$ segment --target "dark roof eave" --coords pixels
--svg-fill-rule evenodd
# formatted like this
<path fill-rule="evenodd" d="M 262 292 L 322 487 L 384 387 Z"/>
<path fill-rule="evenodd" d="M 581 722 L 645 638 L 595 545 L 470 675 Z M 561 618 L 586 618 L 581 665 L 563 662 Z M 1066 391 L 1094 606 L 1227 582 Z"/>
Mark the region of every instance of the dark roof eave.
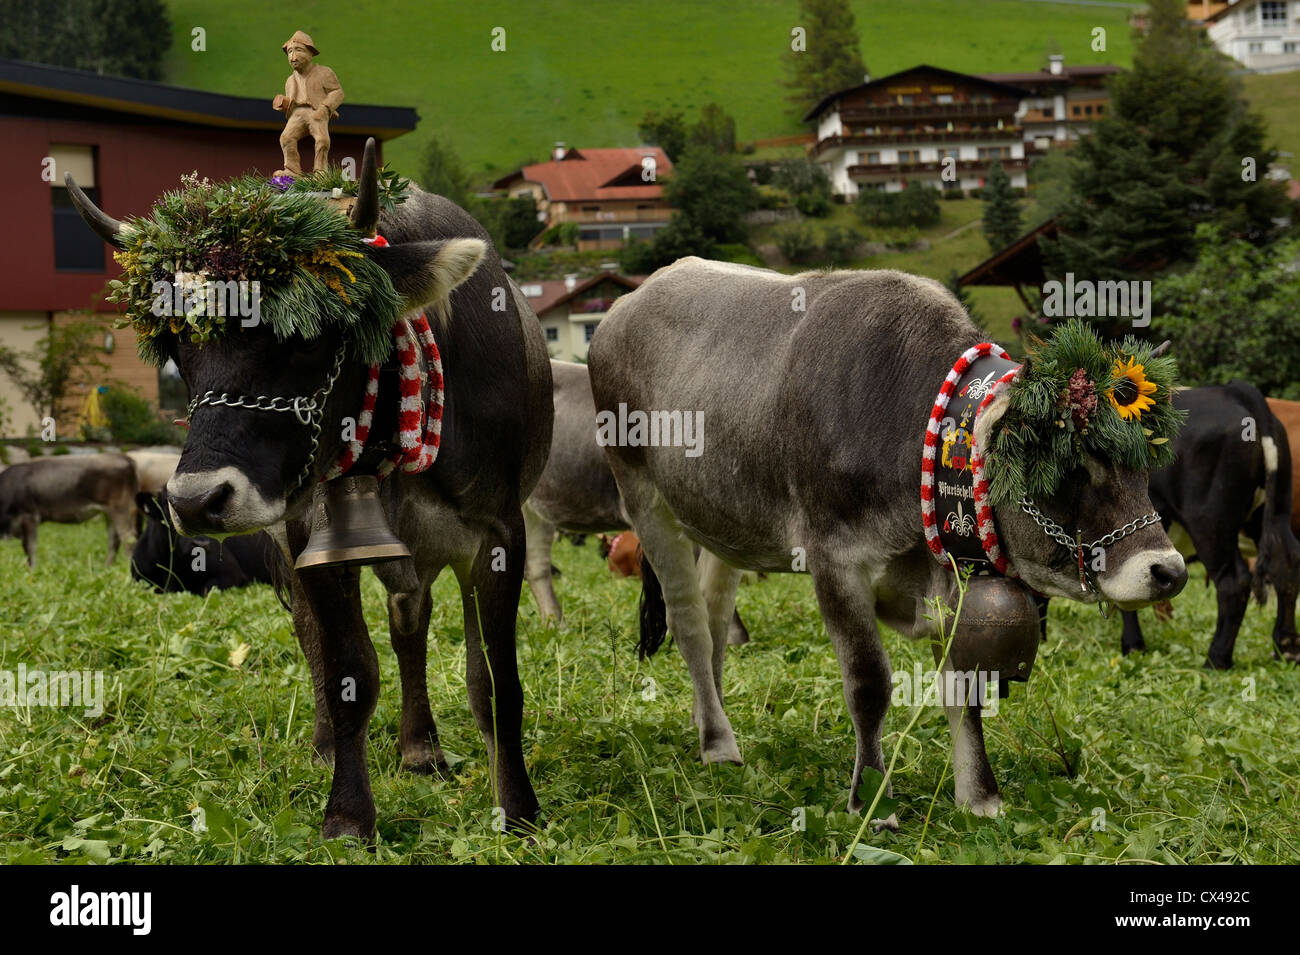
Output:
<path fill-rule="evenodd" d="M 850 92 L 873 86 L 893 80 L 899 76 L 920 69 L 927 69 L 955 77 L 978 80 L 984 84 L 999 87 L 1005 92 L 1020 99 L 1030 96 L 1030 91 L 1004 83 L 990 80 L 976 74 L 968 74 L 922 63 L 895 72 L 886 76 L 839 90 L 826 95 L 804 115 L 801 122 L 808 123 L 832 101 Z"/>
<path fill-rule="evenodd" d="M 1000 277 L 999 269 L 1037 244 L 1040 237 L 1053 237 L 1057 231 L 1056 219 L 1049 219 L 1013 242 L 1005 248 L 981 262 L 957 279 L 958 286 L 981 285 L 1013 285 L 1016 281 L 986 281 L 991 278 Z"/>
<path fill-rule="evenodd" d="M 86 106 L 123 113 L 149 116 L 214 127 L 273 130 L 281 128 L 284 122 L 271 108 L 268 100 L 228 95 L 129 78 L 106 76 L 86 71 L 0 58 L 0 92 Z M 331 132 L 374 136 L 384 141 L 414 130 L 419 118 L 415 108 L 378 106 L 344 103 L 340 108 L 340 117 L 331 124 Z"/>

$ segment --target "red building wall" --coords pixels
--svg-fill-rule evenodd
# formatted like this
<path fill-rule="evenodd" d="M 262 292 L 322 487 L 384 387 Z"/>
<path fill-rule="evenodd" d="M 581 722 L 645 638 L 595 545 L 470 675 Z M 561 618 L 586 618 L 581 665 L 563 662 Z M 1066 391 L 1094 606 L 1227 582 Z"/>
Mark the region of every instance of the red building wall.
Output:
<path fill-rule="evenodd" d="M 88 307 L 107 281 L 120 271 L 109 255 L 104 273 L 55 272 L 51 184 L 41 178 L 42 163 L 53 143 L 96 146 L 96 172 L 100 206 L 117 219 L 146 214 L 158 194 L 177 185 L 181 175 L 194 171 L 215 181 L 253 170 L 269 176 L 282 164 L 276 131 L 226 129 L 165 122 L 149 123 L 133 122 L 118 115 L 105 114 L 105 122 L 0 116 L 0 182 L 5 182 L 5 229 L 0 230 L 0 262 L 4 262 L 6 279 L 0 291 L 0 311 L 56 311 Z M 365 137 L 353 134 L 332 134 L 331 163 L 352 157 L 359 167 Z M 299 146 L 309 168 L 310 138 Z"/>

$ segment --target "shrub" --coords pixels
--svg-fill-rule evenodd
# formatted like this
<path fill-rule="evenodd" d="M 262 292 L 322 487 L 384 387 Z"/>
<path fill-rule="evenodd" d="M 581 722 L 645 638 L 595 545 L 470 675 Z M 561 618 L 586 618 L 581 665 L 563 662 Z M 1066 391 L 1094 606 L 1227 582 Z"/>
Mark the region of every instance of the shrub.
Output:
<path fill-rule="evenodd" d="M 815 260 L 820 250 L 811 228 L 804 223 L 795 223 L 777 230 L 774 235 L 776 244 L 782 255 L 791 263 L 802 264 Z"/>
<path fill-rule="evenodd" d="M 836 265 L 844 265 L 853 260 L 857 249 L 861 243 L 861 235 L 851 227 L 845 226 L 833 226 L 827 229 L 823 237 L 822 250 L 823 257 L 828 263 Z"/>
<path fill-rule="evenodd" d="M 108 431 L 113 441 L 126 444 L 184 444 L 185 436 L 181 429 L 163 420 L 155 407 L 141 395 L 127 388 L 112 387 L 104 394 L 101 406 L 108 421 Z"/>

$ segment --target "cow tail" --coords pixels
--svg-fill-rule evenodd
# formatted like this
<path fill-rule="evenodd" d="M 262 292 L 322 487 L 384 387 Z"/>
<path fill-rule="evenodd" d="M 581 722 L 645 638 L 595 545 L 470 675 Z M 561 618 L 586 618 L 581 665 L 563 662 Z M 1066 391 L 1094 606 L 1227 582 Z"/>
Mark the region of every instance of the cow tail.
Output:
<path fill-rule="evenodd" d="M 642 584 L 642 591 L 639 604 L 640 631 L 638 645 L 638 658 L 643 660 L 653 655 L 665 641 L 667 632 L 666 606 L 661 585 L 648 559 L 642 550 L 640 557 Z"/>
<path fill-rule="evenodd" d="M 1262 399 L 1251 403 L 1251 410 L 1256 416 L 1265 463 L 1264 498 L 1259 545 L 1251 582 L 1252 593 L 1259 604 L 1266 604 L 1268 588 L 1285 586 L 1287 579 L 1295 573 L 1297 557 L 1293 536 L 1289 528 L 1292 502 L 1291 457 L 1286 433 L 1274 417 Z"/>

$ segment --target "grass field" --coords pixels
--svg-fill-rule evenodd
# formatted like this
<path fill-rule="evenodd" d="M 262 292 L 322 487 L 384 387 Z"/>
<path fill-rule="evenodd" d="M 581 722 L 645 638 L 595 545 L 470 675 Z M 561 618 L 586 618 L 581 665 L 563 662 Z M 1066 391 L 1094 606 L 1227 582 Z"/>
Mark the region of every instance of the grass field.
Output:
<path fill-rule="evenodd" d="M 638 121 L 649 108 L 690 111 L 717 100 L 735 117 L 742 142 L 806 132 L 791 113 L 783 83 L 792 27 L 798 25 L 796 0 L 548 0 L 544 3 L 503 0 L 456 3 L 440 0 L 319 0 L 283 7 L 252 0 L 170 0 L 174 41 L 165 63 L 169 83 L 268 99 L 281 90 L 288 69 L 279 45 L 296 29 L 306 30 L 323 52 L 319 61 L 335 69 L 351 102 L 415 106 L 422 117 L 419 128 L 387 146 L 386 157 L 411 173 L 430 134 L 451 141 L 473 175 L 485 180 L 528 159 L 543 158 L 557 139 L 578 146 L 636 146 Z M 923 62 L 972 73 L 1039 69 L 1056 45 L 1070 63 L 1131 62 L 1132 46 L 1126 19 L 1130 7 L 1002 0 L 853 0 L 865 62 L 876 77 Z M 1107 29 L 1107 52 L 1092 52 L 1092 29 Z M 506 52 L 490 49 L 494 27 L 505 29 Z M 206 30 L 206 51 L 192 50 L 192 29 Z"/>
<path fill-rule="evenodd" d="M 1269 133 L 1269 141 L 1282 151 L 1291 153 L 1290 157 L 1283 157 L 1282 162 L 1292 170 L 1293 176 L 1300 177 L 1300 140 L 1300 72 L 1252 75 L 1242 76 L 1243 90 L 1253 109 L 1259 112 L 1267 122 Z"/>
<path fill-rule="evenodd" d="M 70 709 L 0 707 L 0 860 L 11 862 L 697 862 L 833 862 L 843 859 L 861 823 L 844 811 L 854 746 L 836 665 L 805 577 L 779 577 L 742 587 L 738 601 L 755 641 L 728 654 L 725 697 L 747 765 L 709 768 L 698 764 L 685 665 L 672 647 L 639 666 L 632 649 L 637 583 L 610 578 L 593 546 L 556 545 L 557 587 L 572 625 L 562 632 L 539 624 L 530 596 L 521 602 L 519 658 L 526 693 L 525 750 L 543 808 L 543 830 L 533 841 L 494 832 L 482 745 L 465 703 L 460 605 L 449 573 L 435 585 L 429 693 L 455 777 L 445 781 L 405 774 L 397 768 L 397 669 L 384 632 L 381 588 L 371 575 L 364 577 L 366 613 L 382 664 L 383 692 L 369 736 L 380 842 L 373 853 L 347 840 L 322 842 L 318 835 L 330 774 L 311 758 L 312 689 L 286 616 L 267 587 L 208 596 L 155 595 L 129 582 L 125 559 L 106 570 L 101 563 L 103 529 L 96 524 L 42 528 L 38 569 L 28 575 L 14 540 L 0 542 L 2 669 L 103 669 L 107 706 L 97 720 Z M 953 806 L 947 723 L 939 710 L 926 710 L 907 732 L 914 711 L 897 705 L 886 718 L 885 760 L 898 750 L 894 782 L 901 830 L 868 835 L 856 859 L 875 862 L 1294 862 L 1300 854 L 1300 673 L 1270 660 L 1271 608 L 1249 610 L 1230 673 L 1200 668 L 1213 622 L 1213 598 L 1198 567 L 1169 624 L 1142 613 L 1151 653 L 1124 659 L 1118 653 L 1118 620 L 1103 621 L 1095 609 L 1057 604 L 1032 678 L 985 721 L 990 756 L 1007 804 L 1003 818 L 974 819 Z M 929 666 L 928 649 L 888 632 L 885 638 L 896 671 Z"/>

